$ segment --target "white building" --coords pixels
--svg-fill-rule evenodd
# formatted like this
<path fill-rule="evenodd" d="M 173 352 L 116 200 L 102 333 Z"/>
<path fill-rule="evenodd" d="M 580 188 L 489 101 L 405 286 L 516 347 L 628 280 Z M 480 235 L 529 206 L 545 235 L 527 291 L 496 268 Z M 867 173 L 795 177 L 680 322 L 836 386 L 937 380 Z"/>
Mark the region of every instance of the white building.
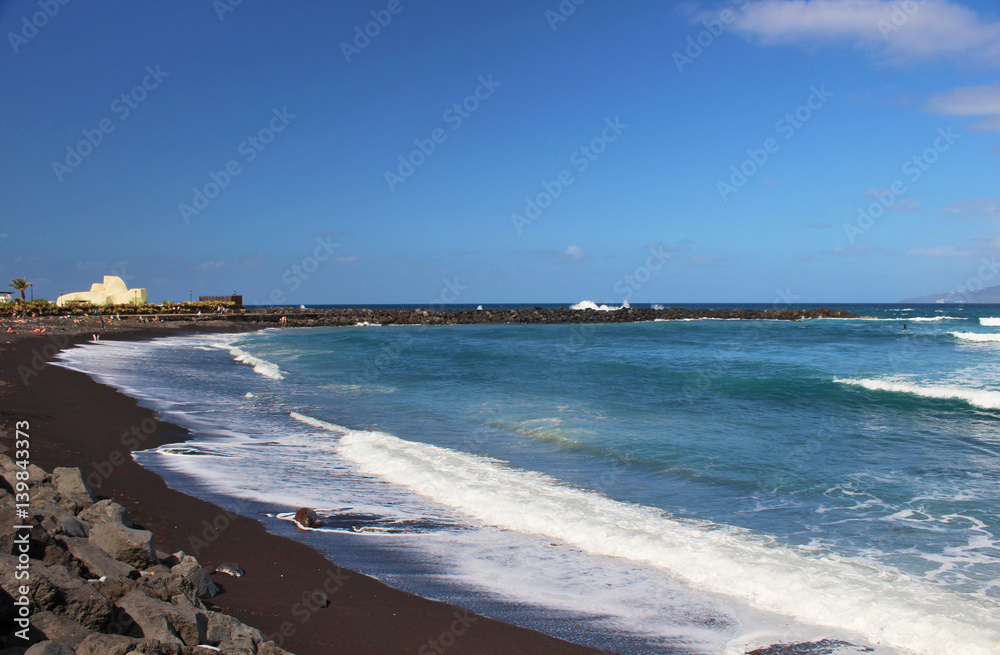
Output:
<path fill-rule="evenodd" d="M 147 290 L 143 288 L 128 289 L 123 280 L 116 276 L 104 276 L 102 283 L 94 283 L 89 292 L 74 292 L 59 296 L 56 304 L 61 307 L 66 303 L 72 301 L 88 302 L 95 305 L 145 304 L 147 297 Z"/>

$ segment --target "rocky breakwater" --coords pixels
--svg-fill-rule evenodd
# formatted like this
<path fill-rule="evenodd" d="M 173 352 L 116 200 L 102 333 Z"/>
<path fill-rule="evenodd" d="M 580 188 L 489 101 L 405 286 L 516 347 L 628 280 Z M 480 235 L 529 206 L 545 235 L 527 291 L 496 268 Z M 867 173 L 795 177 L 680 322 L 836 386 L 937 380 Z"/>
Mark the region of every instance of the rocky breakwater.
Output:
<path fill-rule="evenodd" d="M 156 550 L 152 533 L 135 527 L 126 509 L 112 500 L 97 500 L 76 468 L 55 468 L 51 475 L 33 464 L 22 470 L 9 456 L 0 455 L 0 625 L 11 627 L 9 635 L 0 630 L 0 652 L 4 655 L 204 655 L 288 655 L 257 630 L 212 609 L 205 603 L 220 591 L 198 560 L 181 552 L 170 555 Z"/>
<path fill-rule="evenodd" d="M 299 326 L 409 325 L 502 324 L 579 324 L 644 322 L 660 320 L 725 319 L 736 320 L 784 320 L 791 321 L 822 318 L 860 318 L 855 314 L 843 310 L 826 308 L 804 309 L 738 309 L 666 308 L 660 309 L 627 307 L 609 311 L 589 309 L 551 308 L 530 308 L 471 310 L 407 309 L 402 310 L 353 308 L 316 310 L 288 308 L 276 308 L 249 310 L 242 315 L 229 315 L 226 319 Z"/>

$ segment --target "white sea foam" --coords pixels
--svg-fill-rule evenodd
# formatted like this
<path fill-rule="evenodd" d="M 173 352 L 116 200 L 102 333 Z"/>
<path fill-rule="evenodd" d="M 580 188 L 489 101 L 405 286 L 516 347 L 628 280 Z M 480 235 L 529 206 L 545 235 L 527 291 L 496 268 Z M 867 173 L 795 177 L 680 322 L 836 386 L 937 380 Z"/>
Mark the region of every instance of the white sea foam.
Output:
<path fill-rule="evenodd" d="M 976 407 L 984 409 L 1000 409 L 1000 391 L 994 391 L 953 385 L 925 384 L 894 378 L 875 379 L 857 378 L 835 378 L 835 382 L 861 387 L 870 390 L 903 393 L 929 398 L 962 400 Z"/>
<path fill-rule="evenodd" d="M 995 343 L 1000 342 L 1000 333 L 986 333 L 964 332 L 953 331 L 948 333 L 961 340 L 984 343 Z"/>
<path fill-rule="evenodd" d="M 986 326 L 1000 326 L 1000 317 L 981 317 L 979 320 L 981 325 Z"/>
<path fill-rule="evenodd" d="M 611 306 L 604 304 L 599 306 L 591 300 L 586 300 L 570 306 L 570 309 L 577 310 L 583 310 L 590 309 L 598 311 L 617 311 L 617 310 L 630 307 L 627 301 L 624 302 L 622 306 Z"/>
<path fill-rule="evenodd" d="M 265 360 L 258 358 L 235 346 L 229 346 L 229 351 L 236 361 L 242 363 L 252 366 L 255 372 L 269 378 L 276 380 L 282 380 L 284 377 L 278 366 Z"/>
<path fill-rule="evenodd" d="M 544 474 L 511 468 L 503 461 L 400 439 L 386 433 L 350 431 L 331 425 L 342 435 L 335 450 L 365 473 L 403 487 L 490 525 L 558 540 L 595 555 L 625 558 L 658 566 L 704 590 L 733 597 L 765 610 L 779 612 L 809 623 L 839 627 L 863 635 L 873 642 L 935 655 L 996 655 L 1000 631 L 990 609 L 938 588 L 858 560 L 812 555 L 801 549 L 776 544 L 761 536 L 726 526 L 671 518 L 658 509 L 615 501 L 601 494 L 572 487 Z"/>

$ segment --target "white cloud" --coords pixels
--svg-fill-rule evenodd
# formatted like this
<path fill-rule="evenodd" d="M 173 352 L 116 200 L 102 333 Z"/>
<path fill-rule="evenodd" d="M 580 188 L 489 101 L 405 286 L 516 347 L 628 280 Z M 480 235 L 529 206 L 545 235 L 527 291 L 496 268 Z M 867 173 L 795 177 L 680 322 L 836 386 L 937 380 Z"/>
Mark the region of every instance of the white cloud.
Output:
<path fill-rule="evenodd" d="M 986 117 L 981 121 L 972 125 L 971 129 L 983 131 L 1000 131 L 1000 82 L 995 84 L 972 87 L 965 87 L 949 92 L 936 95 L 926 103 L 925 108 L 932 113 L 955 116 L 969 116 Z"/>
<path fill-rule="evenodd" d="M 908 4 L 895 0 L 759 0 L 748 2 L 732 29 L 766 45 L 787 44 L 847 43 L 889 63 L 902 64 L 944 57 L 990 66 L 1000 66 L 1000 22 L 982 18 L 970 9 L 949 0 L 927 0 Z"/>
<path fill-rule="evenodd" d="M 584 257 L 585 253 L 579 247 L 574 245 L 569 245 L 566 249 L 564 253 L 567 257 L 574 259 L 579 259 Z"/>

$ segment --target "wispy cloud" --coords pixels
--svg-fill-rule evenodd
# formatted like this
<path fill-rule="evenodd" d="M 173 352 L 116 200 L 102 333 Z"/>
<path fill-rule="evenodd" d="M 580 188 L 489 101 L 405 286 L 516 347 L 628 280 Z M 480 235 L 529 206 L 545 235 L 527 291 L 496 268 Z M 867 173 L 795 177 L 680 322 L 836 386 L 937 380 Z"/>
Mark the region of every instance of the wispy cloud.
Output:
<path fill-rule="evenodd" d="M 910 249 L 906 254 L 912 257 L 935 258 L 967 258 L 975 255 L 971 251 L 961 249 L 955 246 L 936 246 L 929 248 L 918 247 Z"/>
<path fill-rule="evenodd" d="M 956 202 L 948 205 L 943 209 L 943 213 L 952 216 L 974 218 L 1000 218 L 1000 198 L 991 198 L 987 199 L 979 199 Z"/>
<path fill-rule="evenodd" d="M 555 250 L 535 251 L 534 254 L 548 259 L 569 260 L 578 260 L 585 259 L 589 257 L 580 247 L 573 245 L 569 245 L 565 250 Z"/>
<path fill-rule="evenodd" d="M 953 116 L 970 117 L 983 117 L 981 121 L 971 125 L 970 129 L 982 131 L 1000 131 L 1000 82 L 989 85 L 959 88 L 949 92 L 936 95 L 927 102 L 925 106 L 926 110 L 934 113 Z"/>
<path fill-rule="evenodd" d="M 843 43 L 866 52 L 880 61 L 896 65 L 906 64 L 941 58 L 953 59 L 991 67 L 1000 65 L 1000 22 L 982 18 L 976 12 L 950 0 L 929 0 L 919 3 L 908 13 L 900 2 L 891 0 L 759 0 L 749 2 L 734 25 L 734 30 L 765 45 L 784 44 L 814 45 Z"/>

